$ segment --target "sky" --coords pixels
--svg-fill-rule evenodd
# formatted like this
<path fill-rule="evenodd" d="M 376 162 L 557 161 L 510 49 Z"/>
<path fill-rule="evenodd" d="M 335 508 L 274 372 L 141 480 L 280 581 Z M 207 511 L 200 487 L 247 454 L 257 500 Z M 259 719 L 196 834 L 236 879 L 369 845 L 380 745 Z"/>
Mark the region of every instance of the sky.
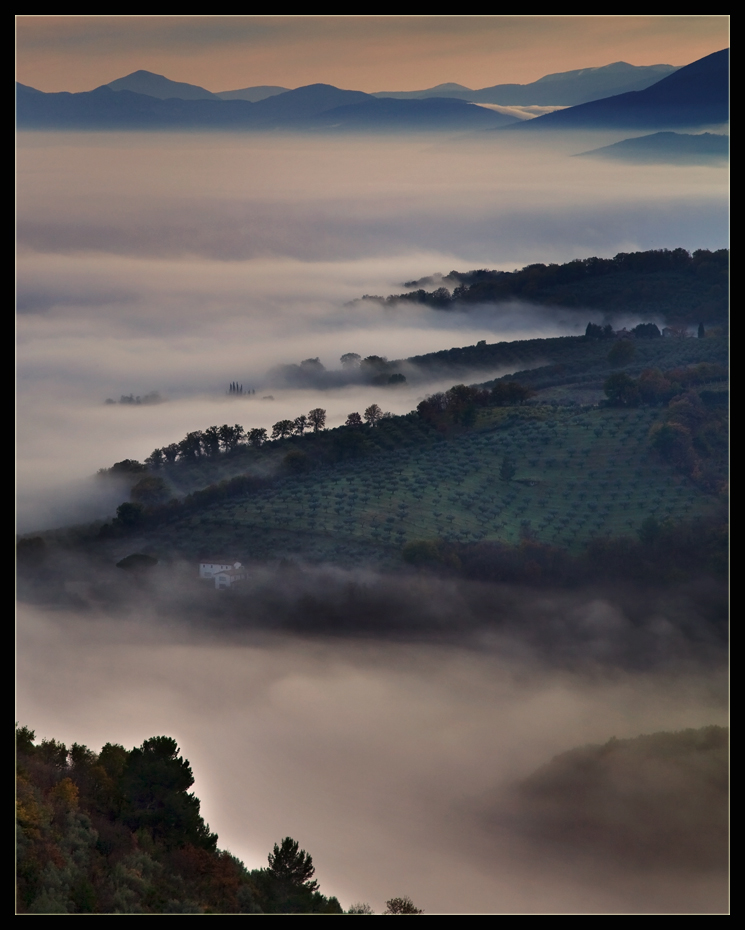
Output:
<path fill-rule="evenodd" d="M 636 65 L 669 64 L 681 66 L 729 45 L 729 17 L 725 15 L 665 16 L 280 16 L 127 16 L 16 16 L 17 80 L 47 92 L 88 90 L 142 68 L 216 92 L 258 85 L 277 85 L 291 88 L 319 82 L 367 92 L 421 89 L 450 81 L 476 88 L 502 83 L 529 83 L 549 73 L 601 66 L 621 60 Z"/>

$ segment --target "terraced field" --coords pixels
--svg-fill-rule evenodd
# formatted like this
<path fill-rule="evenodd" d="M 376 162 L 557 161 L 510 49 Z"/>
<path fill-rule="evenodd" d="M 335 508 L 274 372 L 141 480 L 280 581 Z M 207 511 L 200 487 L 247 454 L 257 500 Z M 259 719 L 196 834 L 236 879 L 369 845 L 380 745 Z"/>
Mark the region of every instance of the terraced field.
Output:
<path fill-rule="evenodd" d="M 459 541 L 498 540 L 514 543 L 527 533 L 537 540 L 577 551 L 593 536 L 634 533 L 648 516 L 677 520 L 704 514 L 712 508 L 714 500 L 660 462 L 650 451 L 647 438 L 651 425 L 662 415 L 661 409 L 624 409 L 537 407 L 485 411 L 473 432 L 383 451 L 300 475 L 284 477 L 268 488 L 213 506 L 160 527 L 149 535 L 148 543 L 157 550 L 176 549 L 194 556 L 207 552 L 239 559 L 296 557 L 350 563 L 371 559 L 383 563 L 397 558 L 407 541 L 437 537 Z M 516 468 L 512 481 L 499 480 L 499 469 L 506 456 Z"/>

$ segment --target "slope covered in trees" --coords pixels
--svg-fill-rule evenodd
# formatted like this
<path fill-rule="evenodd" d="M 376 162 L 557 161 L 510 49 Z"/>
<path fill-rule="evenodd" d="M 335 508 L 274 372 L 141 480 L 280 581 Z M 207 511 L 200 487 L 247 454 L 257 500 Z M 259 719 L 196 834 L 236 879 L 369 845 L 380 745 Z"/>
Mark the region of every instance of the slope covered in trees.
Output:
<path fill-rule="evenodd" d="M 236 426 L 210 427 L 151 455 L 145 464 L 125 459 L 110 470 L 117 479 L 128 477 L 132 492 L 111 522 L 20 541 L 21 584 L 48 590 L 63 569 L 54 568 L 57 546 L 73 546 L 116 564 L 137 553 L 165 562 L 217 554 L 244 562 L 280 559 L 383 567 L 457 565 L 467 576 L 495 580 L 580 580 L 587 576 L 586 559 L 595 559 L 595 574 L 670 579 L 684 566 L 721 573 L 726 562 L 726 509 L 728 440 L 727 341 L 721 336 L 654 338 L 641 326 L 635 338 L 620 338 L 590 324 L 587 336 L 456 349 L 430 356 L 433 365 L 452 353 L 456 366 L 464 356 L 491 351 L 515 358 L 529 350 L 563 362 L 540 366 L 480 385 L 459 385 L 425 398 L 406 416 L 383 416 L 379 406 L 350 414 L 344 426 L 326 430 L 320 408 L 313 411 L 317 428 L 306 428 L 310 418 L 302 414 L 269 440 L 267 431 Z"/>
<path fill-rule="evenodd" d="M 442 286 L 431 291 L 425 289 L 432 279 L 408 282 L 412 290 L 385 298 L 387 304 L 409 301 L 441 310 L 449 310 L 479 304 L 498 304 L 513 300 L 560 307 L 601 309 L 609 313 L 629 312 L 638 317 L 661 317 L 669 324 L 722 324 L 727 322 L 729 250 L 698 250 L 691 253 L 679 248 L 620 254 L 611 259 L 592 257 L 561 264 L 532 264 L 514 272 L 475 270 L 466 272 L 452 271 L 442 279 Z"/>
<path fill-rule="evenodd" d="M 189 791 L 195 779 L 173 738 L 157 736 L 130 750 L 108 743 L 97 753 L 78 743 L 69 748 L 53 739 L 36 740 L 34 731 L 16 726 L 17 787 L 17 913 L 72 914 L 94 913 L 141 914 L 299 913 L 342 914 L 337 898 L 322 896 L 315 881 L 312 858 L 287 836 L 268 858 L 268 868 L 249 871 L 237 858 L 217 848 L 217 835 L 211 832 L 200 815 L 200 801 Z"/>

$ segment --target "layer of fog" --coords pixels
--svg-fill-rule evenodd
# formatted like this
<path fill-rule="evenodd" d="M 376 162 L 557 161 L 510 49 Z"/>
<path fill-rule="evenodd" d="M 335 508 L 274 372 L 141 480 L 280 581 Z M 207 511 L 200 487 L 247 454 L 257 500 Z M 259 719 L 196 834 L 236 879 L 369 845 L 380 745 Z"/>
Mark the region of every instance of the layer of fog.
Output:
<path fill-rule="evenodd" d="M 373 402 L 396 414 L 410 411 L 424 394 L 450 385 L 447 377 L 398 389 L 315 393 L 262 388 L 264 375 L 271 366 L 317 357 L 331 369 L 345 352 L 400 358 L 459 345 L 580 332 L 592 315 L 528 311 L 516 304 L 507 312 L 444 313 L 411 306 L 384 307 L 372 302 L 349 303 L 362 295 L 400 293 L 403 280 L 483 266 L 510 270 L 527 264 L 656 247 L 716 248 L 727 244 L 726 172 L 715 168 L 589 166 L 568 155 L 619 140 L 618 133 L 542 139 L 495 133 L 452 138 L 336 138 L 179 134 L 80 134 L 22 133 L 18 151 L 18 369 L 19 527 L 27 530 L 100 511 L 99 503 L 77 512 L 70 503 L 90 503 L 91 490 L 70 485 L 122 458 L 140 458 L 194 430 L 225 422 L 265 427 L 318 406 L 328 410 L 330 426 Z M 171 402 L 153 407 L 102 406 L 105 399 L 158 391 Z M 256 401 L 230 404 L 224 394 L 231 380 L 257 390 Z M 474 381 L 502 372 L 475 373 Z"/>
<path fill-rule="evenodd" d="M 478 105 L 488 109 L 492 109 L 505 115 L 513 116 L 521 120 L 532 119 L 550 112 L 567 108 L 564 106 L 521 105 L 511 105 L 511 106 L 489 103 L 478 103 Z"/>
<path fill-rule="evenodd" d="M 553 848 L 532 844 L 494 821 L 494 793 L 567 749 L 592 742 L 726 722 L 726 676 L 718 668 L 672 663 L 650 672 L 581 663 L 573 672 L 525 650 L 519 655 L 498 637 L 457 645 L 275 636 L 163 625 L 147 614 L 131 620 L 23 607 L 18 623 L 18 719 L 41 736 L 85 743 L 96 749 L 109 740 L 132 747 L 151 735 L 174 735 L 193 767 L 204 816 L 226 847 L 252 867 L 262 867 L 273 843 L 290 834 L 312 853 L 323 892 L 338 895 L 344 906 L 365 899 L 380 913 L 387 897 L 409 894 L 424 911 L 479 913 L 673 913 L 722 911 L 727 907 L 725 875 L 618 865 L 598 858 L 591 867 Z M 602 608 L 587 602 L 588 615 Z"/>

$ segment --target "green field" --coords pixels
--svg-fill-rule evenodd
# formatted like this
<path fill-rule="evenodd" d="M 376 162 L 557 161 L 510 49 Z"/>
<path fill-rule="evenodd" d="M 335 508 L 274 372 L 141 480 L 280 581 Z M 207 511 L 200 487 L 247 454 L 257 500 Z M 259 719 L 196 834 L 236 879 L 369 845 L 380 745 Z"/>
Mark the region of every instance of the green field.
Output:
<path fill-rule="evenodd" d="M 364 457 L 277 479 L 271 486 L 180 517 L 148 533 L 147 544 L 156 551 L 176 550 L 191 556 L 209 552 L 229 558 L 266 559 L 289 557 L 352 563 L 363 559 L 388 562 L 408 541 L 438 537 L 459 542 L 498 540 L 514 544 L 525 536 L 576 552 L 595 536 L 634 534 L 648 516 L 675 521 L 709 513 L 716 501 L 661 462 L 649 449 L 648 432 L 664 412 L 658 408 L 625 410 L 536 406 L 526 408 L 485 410 L 473 431 L 385 450 L 379 448 Z M 506 455 L 517 468 L 512 481 L 499 480 L 499 469 Z"/>

